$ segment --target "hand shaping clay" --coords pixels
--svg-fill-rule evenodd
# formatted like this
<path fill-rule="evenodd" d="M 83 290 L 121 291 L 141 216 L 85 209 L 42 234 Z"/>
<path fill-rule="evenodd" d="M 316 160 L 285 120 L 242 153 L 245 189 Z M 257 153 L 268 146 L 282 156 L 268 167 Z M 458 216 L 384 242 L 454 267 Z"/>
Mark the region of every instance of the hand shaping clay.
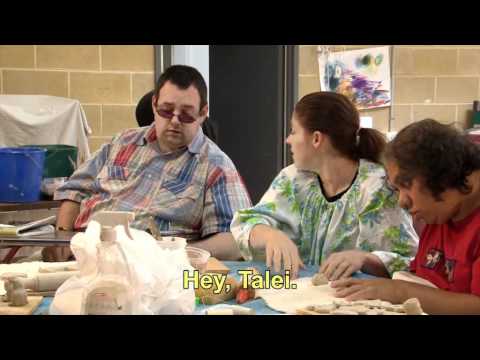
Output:
<path fill-rule="evenodd" d="M 316 273 L 312 278 L 312 284 L 315 286 L 323 285 L 328 284 L 329 281 L 328 280 L 325 275 L 321 273 Z"/>

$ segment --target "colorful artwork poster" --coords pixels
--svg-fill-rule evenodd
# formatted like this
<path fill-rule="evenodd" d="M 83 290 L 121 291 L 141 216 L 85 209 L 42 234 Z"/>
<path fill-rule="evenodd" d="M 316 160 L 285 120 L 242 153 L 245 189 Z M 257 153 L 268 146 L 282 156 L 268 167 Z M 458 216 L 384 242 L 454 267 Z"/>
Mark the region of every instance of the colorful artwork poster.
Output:
<path fill-rule="evenodd" d="M 390 69 L 389 46 L 348 51 L 334 52 L 325 53 L 320 50 L 318 54 L 320 80 L 320 89 L 323 91 L 330 91 L 342 94 L 346 96 L 356 105 L 358 110 L 376 108 L 390 106 L 391 100 L 391 88 Z"/>

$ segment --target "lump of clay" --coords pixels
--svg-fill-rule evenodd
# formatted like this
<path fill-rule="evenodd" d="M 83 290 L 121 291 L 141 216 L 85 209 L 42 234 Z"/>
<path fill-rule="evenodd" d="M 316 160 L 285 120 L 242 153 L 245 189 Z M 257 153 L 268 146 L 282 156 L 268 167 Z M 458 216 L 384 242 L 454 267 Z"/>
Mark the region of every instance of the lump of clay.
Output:
<path fill-rule="evenodd" d="M 328 314 L 337 309 L 337 306 L 333 304 L 326 304 L 324 305 L 317 305 L 313 306 L 311 310 L 315 311 L 315 312 L 323 314 Z"/>
<path fill-rule="evenodd" d="M 403 313 L 401 313 L 393 311 L 389 311 L 385 310 L 382 315 L 406 315 Z"/>
<path fill-rule="evenodd" d="M 353 304 L 353 302 L 345 300 L 346 299 L 340 298 L 335 298 L 332 303 L 337 307 L 344 306 L 349 306 Z"/>
<path fill-rule="evenodd" d="M 11 301 L 12 285 L 10 281 L 5 281 L 4 284 L 4 288 L 6 292 L 6 294 L 2 296 L 2 301 L 7 303 Z"/>
<path fill-rule="evenodd" d="M 365 306 L 361 305 L 351 305 L 353 306 L 345 307 L 341 307 L 355 312 L 356 312 L 360 315 L 366 315 L 368 311 L 372 310 L 371 309 Z"/>
<path fill-rule="evenodd" d="M 330 315 L 328 314 L 324 314 L 316 312 L 312 310 L 308 310 L 307 308 L 299 308 L 301 309 L 296 309 L 296 314 L 299 315 Z"/>
<path fill-rule="evenodd" d="M 359 315 L 359 313 L 355 311 L 353 311 L 346 307 L 340 307 L 340 308 L 335 310 L 330 313 L 332 315 Z"/>
<path fill-rule="evenodd" d="M 206 315 L 234 315 L 234 311 L 231 309 L 226 308 L 224 309 L 208 309 L 206 313 L 208 314 Z"/>
<path fill-rule="evenodd" d="M 313 305 L 307 306 L 306 308 L 297 310 L 297 314 L 308 315 L 389 315 L 419 315 L 424 313 L 417 298 L 412 298 L 401 304 L 393 304 L 387 301 L 375 300 L 366 300 L 348 301 L 344 299 L 334 299 L 331 304 Z"/>
<path fill-rule="evenodd" d="M 325 275 L 321 273 L 316 273 L 312 278 L 312 284 L 315 286 L 323 285 L 328 284 L 329 281 L 328 280 Z"/>
<path fill-rule="evenodd" d="M 28 304 L 28 300 L 27 293 L 21 282 L 17 279 L 11 279 L 13 280 L 9 280 L 11 288 L 11 306 L 23 306 Z"/>
<path fill-rule="evenodd" d="M 409 315 L 419 315 L 423 314 L 423 311 L 420 304 L 419 300 L 416 298 L 410 298 L 403 303 L 403 307 L 406 314 Z"/>
<path fill-rule="evenodd" d="M 4 288 L 6 292 L 6 294 L 2 296 L 2 301 L 7 303 L 12 301 L 11 296 L 13 288 L 13 283 L 10 281 L 20 277 L 24 278 L 28 275 L 24 273 L 5 273 L 0 276 L 0 280 L 4 282 Z"/>

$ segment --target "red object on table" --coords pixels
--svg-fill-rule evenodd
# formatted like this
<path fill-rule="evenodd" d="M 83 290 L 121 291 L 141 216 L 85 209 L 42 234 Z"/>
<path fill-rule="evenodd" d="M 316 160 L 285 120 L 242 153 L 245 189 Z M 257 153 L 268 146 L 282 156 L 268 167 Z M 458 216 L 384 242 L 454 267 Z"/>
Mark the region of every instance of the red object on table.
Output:
<path fill-rule="evenodd" d="M 236 301 L 238 304 L 242 304 L 248 301 L 249 300 L 254 298 L 254 289 L 242 288 L 238 290 L 236 297 Z"/>
<path fill-rule="evenodd" d="M 469 139 L 470 139 L 475 143 L 480 144 L 480 134 L 469 134 L 467 135 Z"/>

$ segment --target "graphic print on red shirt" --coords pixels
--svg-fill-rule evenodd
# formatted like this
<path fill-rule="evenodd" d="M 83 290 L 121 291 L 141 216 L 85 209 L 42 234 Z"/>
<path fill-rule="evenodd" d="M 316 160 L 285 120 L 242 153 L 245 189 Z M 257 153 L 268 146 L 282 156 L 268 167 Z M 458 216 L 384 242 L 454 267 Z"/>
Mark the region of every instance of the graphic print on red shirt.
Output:
<path fill-rule="evenodd" d="M 420 239 L 418 252 L 415 258 L 411 263 L 411 271 L 417 275 L 433 283 L 441 289 L 463 293 L 472 293 L 480 296 L 480 208 L 462 220 L 457 222 L 450 221 L 444 224 L 433 224 L 425 226 Z"/>

